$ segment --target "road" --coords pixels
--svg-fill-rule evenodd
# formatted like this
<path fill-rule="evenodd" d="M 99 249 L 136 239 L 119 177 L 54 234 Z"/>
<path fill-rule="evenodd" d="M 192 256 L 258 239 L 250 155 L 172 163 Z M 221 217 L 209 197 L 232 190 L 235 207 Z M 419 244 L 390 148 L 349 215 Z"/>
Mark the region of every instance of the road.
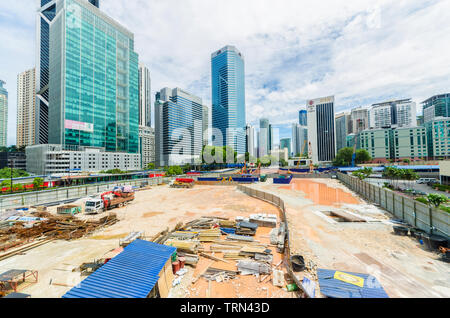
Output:
<path fill-rule="evenodd" d="M 450 198 L 450 194 L 442 191 L 436 190 L 426 184 L 419 184 L 415 181 L 398 181 L 398 186 L 401 188 L 409 189 L 413 189 L 417 191 L 422 191 L 426 193 L 442 194 Z M 389 183 L 390 180 L 386 179 L 373 178 L 369 178 L 365 180 L 372 184 L 374 184 L 378 186 L 383 186 L 385 182 Z"/>

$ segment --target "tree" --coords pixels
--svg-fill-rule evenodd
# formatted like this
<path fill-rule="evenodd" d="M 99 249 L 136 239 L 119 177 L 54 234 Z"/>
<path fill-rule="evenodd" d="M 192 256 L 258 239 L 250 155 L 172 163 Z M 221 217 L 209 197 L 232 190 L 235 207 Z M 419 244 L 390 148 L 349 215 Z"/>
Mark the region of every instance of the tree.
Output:
<path fill-rule="evenodd" d="M 11 168 L 5 167 L 6 168 L 0 169 L 0 179 L 4 179 L 11 178 Z M 26 171 L 18 169 L 12 169 L 13 171 L 12 176 L 13 178 L 26 177 L 30 175 L 26 172 Z"/>
<path fill-rule="evenodd" d="M 369 162 L 373 159 L 372 158 L 368 152 L 367 150 L 363 149 L 358 149 L 356 152 L 356 156 L 355 158 L 356 164 L 360 164 L 362 163 Z"/>
<path fill-rule="evenodd" d="M 289 164 L 288 163 L 286 160 L 282 159 L 281 158 L 279 162 L 280 166 L 285 167 Z"/>
<path fill-rule="evenodd" d="M 353 148 L 347 147 L 339 150 L 334 160 L 333 161 L 333 165 L 337 167 L 341 167 L 350 166 L 352 161 L 353 152 Z"/>
<path fill-rule="evenodd" d="M 149 163 L 148 165 L 147 163 L 147 168 L 148 170 L 152 170 L 156 168 L 154 167 L 156 167 L 154 163 Z"/>
<path fill-rule="evenodd" d="M 44 182 L 44 179 L 42 178 L 36 177 L 38 178 L 34 178 L 33 183 L 33 185 L 34 189 L 38 189 L 42 187 Z"/>
<path fill-rule="evenodd" d="M 444 203 L 448 202 L 448 198 L 444 195 L 440 194 L 437 194 L 429 193 L 426 197 L 427 200 L 429 205 L 437 208 L 443 203 Z"/>
<path fill-rule="evenodd" d="M 373 170 L 372 168 L 366 167 L 364 168 L 353 172 L 352 175 L 356 177 L 360 180 L 363 180 L 367 178 L 372 174 Z"/>

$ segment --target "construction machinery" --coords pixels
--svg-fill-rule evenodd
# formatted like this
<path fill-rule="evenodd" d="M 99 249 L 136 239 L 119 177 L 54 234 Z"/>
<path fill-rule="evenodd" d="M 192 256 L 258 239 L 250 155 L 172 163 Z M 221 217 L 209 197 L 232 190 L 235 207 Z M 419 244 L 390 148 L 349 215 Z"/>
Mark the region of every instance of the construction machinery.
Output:
<path fill-rule="evenodd" d="M 193 187 L 195 183 L 194 179 L 188 178 L 178 178 L 176 179 L 170 183 L 170 187 L 173 188 L 193 188 Z"/>
<path fill-rule="evenodd" d="M 85 214 L 97 214 L 117 207 L 121 207 L 125 205 L 134 200 L 134 192 L 125 192 L 118 190 L 112 190 L 114 191 L 109 191 L 102 194 L 97 198 L 90 199 L 85 202 Z"/>
<path fill-rule="evenodd" d="M 357 140 L 357 135 L 355 135 L 354 142 L 352 158 L 351 167 L 355 167 L 356 165 L 356 156 Z"/>

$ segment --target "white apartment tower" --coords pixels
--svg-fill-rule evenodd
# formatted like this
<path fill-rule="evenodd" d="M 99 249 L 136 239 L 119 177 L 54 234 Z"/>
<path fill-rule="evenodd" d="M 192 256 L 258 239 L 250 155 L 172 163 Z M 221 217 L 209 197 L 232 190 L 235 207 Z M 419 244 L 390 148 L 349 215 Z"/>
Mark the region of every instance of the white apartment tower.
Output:
<path fill-rule="evenodd" d="M 35 75 L 35 68 L 34 68 L 21 73 L 17 75 L 17 122 L 16 143 L 17 147 L 30 146 L 35 144 L 35 135 L 36 129 L 35 125 L 36 111 L 36 93 L 35 88 L 36 84 Z"/>

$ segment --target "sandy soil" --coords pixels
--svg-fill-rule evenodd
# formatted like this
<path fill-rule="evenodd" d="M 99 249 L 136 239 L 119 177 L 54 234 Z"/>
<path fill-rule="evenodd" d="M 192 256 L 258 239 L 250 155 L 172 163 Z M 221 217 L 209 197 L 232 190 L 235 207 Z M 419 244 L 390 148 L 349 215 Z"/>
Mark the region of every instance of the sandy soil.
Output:
<path fill-rule="evenodd" d="M 387 213 L 362 199 L 336 180 L 328 179 L 297 179 L 289 186 L 272 185 L 271 180 L 252 186 L 278 195 L 284 199 L 287 209 L 292 253 L 303 255 L 307 262 L 312 261 L 319 268 L 333 269 L 371 274 L 378 278 L 390 297 L 450 297 L 450 266 L 440 261 L 438 255 L 424 250 L 412 238 L 393 236 Z M 167 228 L 172 228 L 179 222 L 186 222 L 202 216 L 213 216 L 226 217 L 247 216 L 254 213 L 278 213 L 278 209 L 267 203 L 250 197 L 236 190 L 236 187 L 216 186 L 197 186 L 192 189 L 171 189 L 167 186 L 159 186 L 148 190 L 136 192 L 136 201 L 125 207 L 114 210 L 120 221 L 111 227 L 98 231 L 89 237 L 74 241 L 55 241 L 0 262 L 0 272 L 12 269 L 31 269 L 39 271 L 39 283 L 27 286 L 22 291 L 35 297 L 60 297 L 84 278 L 72 271 L 83 263 L 102 258 L 119 245 L 119 239 L 134 231 L 143 231 L 148 238 Z M 295 293 L 287 293 L 283 289 L 273 287 L 269 279 L 261 285 L 253 275 L 226 282 L 212 282 L 209 297 L 295 297 Z M 191 280 L 213 261 L 202 258 L 197 267 L 190 270 L 183 278 L 181 284 L 172 289 L 170 297 L 207 297 L 208 283 L 203 279 L 192 285 Z M 321 212 L 343 210 L 363 216 L 373 221 L 366 223 L 336 223 Z M 260 241 L 268 240 L 268 229 L 260 229 L 257 235 Z M 83 219 L 98 218 L 103 215 L 93 216 L 79 215 Z M 230 265 L 220 262 L 215 262 L 214 267 Z M 315 278 L 310 272 L 304 272 L 311 279 Z M 279 254 L 275 254 L 274 264 L 278 262 Z"/>
<path fill-rule="evenodd" d="M 213 216 L 233 218 L 237 216 L 242 216 L 246 217 L 254 213 L 262 213 L 279 214 L 278 209 L 268 203 L 249 197 L 232 187 L 216 186 L 197 186 L 192 189 L 172 189 L 167 186 L 159 186 L 149 190 L 136 192 L 136 198 L 132 203 L 125 207 L 112 210 L 117 216 L 120 221 L 111 227 L 98 231 L 89 237 L 70 242 L 62 241 L 53 242 L 34 249 L 22 255 L 18 255 L 0 262 L 0 272 L 15 268 L 39 270 L 39 283 L 24 288 L 23 292 L 31 294 L 33 298 L 42 297 L 61 297 L 64 293 L 84 279 L 78 272 L 71 272 L 85 262 L 91 262 L 102 257 L 109 252 L 119 246 L 119 239 L 134 231 L 143 231 L 146 237 L 151 237 L 168 228 L 172 228 L 179 222 L 186 222 L 204 216 Z M 294 297 L 295 293 L 289 293 L 278 287 L 274 287 L 268 278 L 265 284 L 258 284 L 255 276 L 247 276 L 228 282 L 220 283 L 212 282 L 209 297 Z M 203 267 L 209 265 L 210 260 L 201 258 L 196 270 L 192 269 L 184 277 L 181 286 L 174 287 L 171 297 L 205 297 L 208 283 L 203 279 L 187 289 L 187 294 L 183 289 L 185 285 L 190 285 L 192 275 L 196 276 Z M 268 236 L 270 229 L 260 228 L 257 234 L 257 239 L 266 244 L 269 240 Z M 105 215 L 88 216 L 81 214 L 76 217 L 83 219 L 99 218 Z M 281 257 L 274 249 L 274 264 L 278 263 Z M 216 262 L 213 267 L 229 265 L 221 262 Z M 49 212 L 56 213 L 56 208 L 51 208 Z M 221 253 L 216 253 L 216 257 L 222 257 Z M 236 269 L 234 260 L 232 270 Z"/>
<path fill-rule="evenodd" d="M 388 222 L 390 215 L 386 212 L 365 201 L 336 180 L 330 179 L 294 179 L 289 186 L 274 185 L 270 181 L 252 186 L 278 195 L 285 201 L 290 232 L 291 253 L 303 255 L 306 261 L 313 261 L 318 268 L 331 269 L 371 274 L 379 280 L 390 297 L 450 297 L 450 265 L 441 261 L 438 254 L 430 252 L 424 250 L 417 241 L 408 237 L 393 236 L 392 225 Z M 340 210 L 350 211 L 374 221 L 366 223 L 336 223 L 320 212 Z"/>

